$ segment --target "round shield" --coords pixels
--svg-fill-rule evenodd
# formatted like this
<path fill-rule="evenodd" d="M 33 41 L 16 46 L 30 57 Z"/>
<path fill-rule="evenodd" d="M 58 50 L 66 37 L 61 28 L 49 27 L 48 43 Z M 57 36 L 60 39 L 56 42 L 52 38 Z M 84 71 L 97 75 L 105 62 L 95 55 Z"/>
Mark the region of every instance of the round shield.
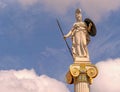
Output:
<path fill-rule="evenodd" d="M 87 17 L 84 21 L 87 25 L 88 27 L 91 22 L 92 24 L 92 26 L 90 32 L 87 32 L 90 34 L 88 35 L 95 36 L 97 32 L 96 27 L 92 20 L 88 18 Z"/>

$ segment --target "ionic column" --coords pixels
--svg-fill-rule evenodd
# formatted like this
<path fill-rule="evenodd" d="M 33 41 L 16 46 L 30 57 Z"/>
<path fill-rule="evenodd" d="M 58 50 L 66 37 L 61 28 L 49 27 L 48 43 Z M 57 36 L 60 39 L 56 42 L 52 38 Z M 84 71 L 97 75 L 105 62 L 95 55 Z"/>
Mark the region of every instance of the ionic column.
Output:
<path fill-rule="evenodd" d="M 98 72 L 97 68 L 92 64 L 90 63 L 86 64 L 88 63 L 81 63 L 77 64 L 79 63 L 75 64 L 77 63 L 70 65 L 70 67 L 69 71 L 66 76 L 67 82 L 69 84 L 74 84 L 74 92 L 90 92 L 90 84 L 92 84 L 93 77 L 94 78 L 97 76 Z"/>

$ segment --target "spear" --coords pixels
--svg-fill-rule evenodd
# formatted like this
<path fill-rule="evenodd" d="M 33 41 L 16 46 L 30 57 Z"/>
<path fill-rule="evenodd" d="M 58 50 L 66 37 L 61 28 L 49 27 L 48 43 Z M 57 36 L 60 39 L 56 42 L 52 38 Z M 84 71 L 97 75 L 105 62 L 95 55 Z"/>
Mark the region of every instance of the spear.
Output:
<path fill-rule="evenodd" d="M 59 22 L 58 19 L 56 19 L 58 26 L 63 37 L 64 39 L 64 34 L 61 27 Z M 73 59 L 73 57 L 72 52 L 65 38 L 64 40 L 69 51 Z"/>

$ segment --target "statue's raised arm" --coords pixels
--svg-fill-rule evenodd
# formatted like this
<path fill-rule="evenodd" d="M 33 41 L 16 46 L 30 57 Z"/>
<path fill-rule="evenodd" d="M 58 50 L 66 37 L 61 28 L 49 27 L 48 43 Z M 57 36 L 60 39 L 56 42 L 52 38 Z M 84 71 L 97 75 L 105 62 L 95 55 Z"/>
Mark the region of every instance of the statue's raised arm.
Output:
<path fill-rule="evenodd" d="M 90 36 L 95 36 L 96 34 L 96 30 L 95 25 L 91 20 L 87 18 L 83 21 L 82 20 L 82 16 L 81 11 L 80 9 L 76 9 L 75 15 L 76 21 L 73 25 L 73 26 L 69 32 L 67 33 L 69 34 L 64 35 L 65 40 L 67 37 L 70 37 L 72 41 L 72 52 L 74 60 L 75 61 L 81 61 L 79 60 L 85 61 L 89 61 L 89 55 L 87 45 L 89 44 L 90 40 Z"/>

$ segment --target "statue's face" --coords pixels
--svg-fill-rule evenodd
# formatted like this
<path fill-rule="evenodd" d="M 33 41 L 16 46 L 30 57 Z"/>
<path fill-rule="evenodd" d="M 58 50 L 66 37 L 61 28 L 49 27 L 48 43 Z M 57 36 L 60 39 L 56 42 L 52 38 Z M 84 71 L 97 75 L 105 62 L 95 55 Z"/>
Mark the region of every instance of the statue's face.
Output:
<path fill-rule="evenodd" d="M 76 15 L 75 16 L 77 21 L 82 21 L 82 17 L 81 13 L 76 13 Z"/>

